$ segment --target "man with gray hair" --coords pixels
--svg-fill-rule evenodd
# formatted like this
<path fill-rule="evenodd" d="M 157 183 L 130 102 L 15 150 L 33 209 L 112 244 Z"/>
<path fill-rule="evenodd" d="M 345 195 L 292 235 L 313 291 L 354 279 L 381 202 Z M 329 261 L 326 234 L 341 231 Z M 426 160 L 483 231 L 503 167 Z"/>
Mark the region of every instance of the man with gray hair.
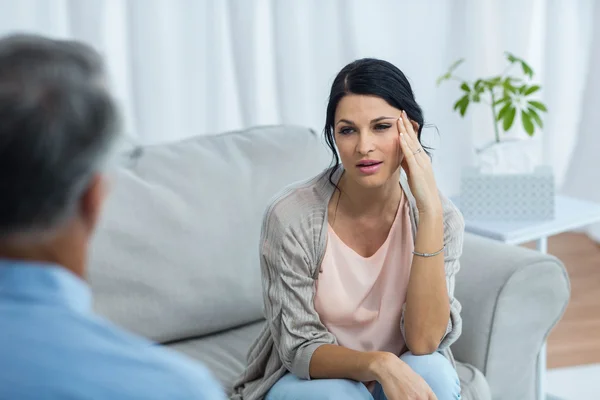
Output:
<path fill-rule="evenodd" d="M 121 330 L 94 314 L 91 309 L 91 292 L 84 279 L 89 242 L 98 220 L 107 189 L 103 168 L 118 138 L 116 106 L 105 88 L 102 63 L 98 53 L 80 43 L 56 40 L 30 35 L 18 35 L 0 39 L 0 399 L 20 400 L 39 399 L 224 399 L 224 393 L 205 368 L 182 356 Z"/>

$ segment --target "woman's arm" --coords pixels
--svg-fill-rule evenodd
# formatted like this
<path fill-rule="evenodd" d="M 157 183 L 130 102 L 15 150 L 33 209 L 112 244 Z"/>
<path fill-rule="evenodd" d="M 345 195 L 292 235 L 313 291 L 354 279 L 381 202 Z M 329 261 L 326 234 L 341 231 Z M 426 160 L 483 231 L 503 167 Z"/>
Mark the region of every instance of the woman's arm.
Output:
<path fill-rule="evenodd" d="M 446 250 L 440 255 L 419 260 L 424 257 L 414 256 L 405 306 L 401 322 L 401 328 L 408 347 L 414 354 L 428 354 L 441 348 L 445 348 L 452 344 L 460 335 L 462 330 L 461 311 L 461 305 L 454 297 L 455 276 L 460 268 L 459 259 L 462 253 L 464 234 L 464 219 L 456 207 L 440 193 L 443 206 L 443 241 Z M 431 252 L 417 249 L 423 237 L 427 238 L 426 232 L 431 229 L 427 217 L 419 217 L 419 224 L 415 246 L 417 252 Z M 438 258 L 442 263 L 442 268 L 437 264 L 428 264 L 427 261 Z M 434 280 L 428 281 L 435 272 Z M 431 311 L 427 311 L 426 307 L 432 307 Z M 431 266 L 434 271 L 427 271 Z M 432 319 L 428 313 L 435 315 Z M 439 308 L 435 311 L 436 303 Z M 439 277 L 438 272 L 444 275 Z"/>
<path fill-rule="evenodd" d="M 431 257 L 414 256 L 411 269 L 406 299 L 406 306 L 404 314 L 405 340 L 408 347 L 414 355 L 429 354 L 436 351 L 446 331 L 450 313 L 450 305 L 446 280 L 444 257 L 444 251 L 435 256 Z M 420 213 L 415 244 L 415 251 L 423 253 L 433 253 L 441 249 L 444 244 L 443 237 L 444 227 L 442 210 L 434 210 L 430 213 Z"/>
<path fill-rule="evenodd" d="M 459 268 L 459 257 L 462 251 L 462 241 L 464 230 L 464 221 L 461 214 L 438 190 L 429 156 L 424 152 L 415 132 L 419 125 L 414 126 L 404 111 L 398 122 L 401 149 L 404 156 L 402 167 L 407 175 L 410 189 L 416 201 L 419 217 L 415 242 L 415 251 L 421 253 L 435 253 L 442 249 L 445 243 L 446 248 L 435 256 L 427 257 L 415 255 L 413 259 L 403 314 L 401 320 L 401 328 L 407 345 L 413 354 L 428 354 L 434 352 L 441 346 L 446 346 L 460 334 L 461 327 L 460 316 L 460 303 L 454 299 L 454 276 Z"/>
<path fill-rule="evenodd" d="M 321 345 L 313 354 L 310 364 L 310 377 L 314 379 L 350 379 L 361 382 L 366 382 L 378 380 L 377 371 L 385 357 L 385 353 L 381 352 L 364 352 L 352 350 L 338 345 Z"/>
<path fill-rule="evenodd" d="M 378 381 L 383 387 L 386 397 L 391 400 L 415 398 L 424 399 L 435 399 L 435 395 L 422 377 L 396 355 L 385 352 L 362 352 L 349 349 L 336 345 L 322 345 L 314 352 L 310 365 L 310 374 L 312 378 L 349 379 L 361 382 Z"/>

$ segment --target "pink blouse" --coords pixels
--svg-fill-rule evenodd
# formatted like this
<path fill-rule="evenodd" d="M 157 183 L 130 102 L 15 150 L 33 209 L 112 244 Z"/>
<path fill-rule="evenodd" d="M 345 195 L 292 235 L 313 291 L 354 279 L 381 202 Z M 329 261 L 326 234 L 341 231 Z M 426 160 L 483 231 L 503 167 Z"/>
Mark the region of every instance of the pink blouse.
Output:
<path fill-rule="evenodd" d="M 350 248 L 337 236 L 332 227 L 328 225 L 328 242 L 317 284 L 314 306 L 322 322 L 337 339 L 339 345 L 359 351 L 385 351 L 400 355 L 403 351 L 405 343 L 400 330 L 400 321 L 402 309 L 406 296 L 414 248 L 409 211 L 409 205 L 404 194 L 387 238 L 381 247 L 370 257 L 363 257 Z"/>

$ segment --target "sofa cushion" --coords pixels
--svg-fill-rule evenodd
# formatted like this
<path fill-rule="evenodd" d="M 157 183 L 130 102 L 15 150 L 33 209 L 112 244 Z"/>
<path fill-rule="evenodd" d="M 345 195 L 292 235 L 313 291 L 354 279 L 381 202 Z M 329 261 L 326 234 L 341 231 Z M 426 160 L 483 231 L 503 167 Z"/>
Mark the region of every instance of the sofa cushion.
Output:
<path fill-rule="evenodd" d="M 200 339 L 188 340 L 171 344 L 168 347 L 181 352 L 192 358 L 199 360 L 210 369 L 215 376 L 221 383 L 228 394 L 231 392 L 234 381 L 242 374 L 246 365 L 246 360 L 248 351 L 252 343 L 258 336 L 265 323 L 261 321 L 242 327 L 233 329 Z"/>
<path fill-rule="evenodd" d="M 229 395 L 235 380 L 243 371 L 246 364 L 246 356 L 248 349 L 263 327 L 264 322 L 259 322 L 244 327 L 227 331 L 201 339 L 190 340 L 170 345 L 170 347 L 204 363 L 215 375 Z M 482 373 L 470 365 L 457 362 L 457 370 L 461 383 L 463 400 L 492 400 L 490 389 Z"/>
<path fill-rule="evenodd" d="M 486 379 L 482 373 L 473 366 L 465 363 L 457 362 L 457 371 L 461 385 L 461 399 L 464 400 L 468 399 L 473 400 L 491 400 L 492 398 L 490 387 Z"/>
<path fill-rule="evenodd" d="M 256 128 L 244 131 L 198 137 L 175 143 L 142 147 L 133 152 L 133 159 L 117 171 L 101 224 L 92 245 L 89 272 L 97 312 L 127 329 L 160 342 L 164 342 L 205 335 L 262 319 L 262 295 L 258 248 L 262 216 L 270 198 L 285 186 L 317 174 L 329 165 L 330 158 L 321 136 L 305 128 L 277 126 Z"/>

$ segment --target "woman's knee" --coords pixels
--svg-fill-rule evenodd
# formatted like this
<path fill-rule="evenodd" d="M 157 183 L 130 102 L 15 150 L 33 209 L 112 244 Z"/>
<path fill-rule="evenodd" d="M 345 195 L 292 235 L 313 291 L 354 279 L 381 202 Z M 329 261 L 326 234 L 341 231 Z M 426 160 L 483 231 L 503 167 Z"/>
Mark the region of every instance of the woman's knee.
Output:
<path fill-rule="evenodd" d="M 278 381 L 270 390 L 266 395 L 265 400 L 328 400 L 338 399 L 359 400 L 373 400 L 372 396 L 364 384 L 355 381 L 343 379 L 328 379 L 302 380 L 291 374 L 287 374 Z"/>
<path fill-rule="evenodd" d="M 399 357 L 405 362 L 418 374 L 426 381 L 436 395 L 439 400 L 453 400 L 460 399 L 460 382 L 456 371 L 449 360 L 441 354 L 437 352 L 428 355 L 416 356 L 408 352 Z"/>

